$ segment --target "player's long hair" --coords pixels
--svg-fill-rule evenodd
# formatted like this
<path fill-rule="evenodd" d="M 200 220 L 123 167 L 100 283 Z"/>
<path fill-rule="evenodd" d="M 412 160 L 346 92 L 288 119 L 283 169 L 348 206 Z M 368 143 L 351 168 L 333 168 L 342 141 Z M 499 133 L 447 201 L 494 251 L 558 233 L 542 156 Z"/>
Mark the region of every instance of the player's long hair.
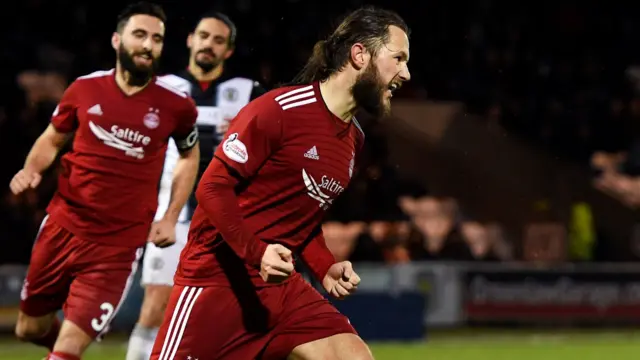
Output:
<path fill-rule="evenodd" d="M 359 9 L 348 14 L 331 35 L 327 39 L 316 42 L 312 54 L 304 67 L 293 80 L 291 84 L 306 84 L 317 81 L 323 81 L 344 68 L 350 60 L 352 46 L 357 43 L 363 44 L 370 53 L 375 56 L 380 47 L 389 41 L 389 26 L 396 26 L 409 35 L 410 31 L 404 20 L 395 12 L 370 6 Z"/>

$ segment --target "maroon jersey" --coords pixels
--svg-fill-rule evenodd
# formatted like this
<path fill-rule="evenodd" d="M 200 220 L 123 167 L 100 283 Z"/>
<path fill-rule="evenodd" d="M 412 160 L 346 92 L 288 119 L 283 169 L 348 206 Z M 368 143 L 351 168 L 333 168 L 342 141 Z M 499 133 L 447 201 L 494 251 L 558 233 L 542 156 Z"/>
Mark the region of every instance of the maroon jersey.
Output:
<path fill-rule="evenodd" d="M 88 240 L 117 246 L 140 247 L 145 243 L 157 206 L 158 186 L 169 138 L 173 136 L 180 148 L 187 149 L 196 144 L 197 132 L 194 127 L 197 111 L 193 102 L 186 94 L 155 78 L 142 91 L 130 96 L 122 92 L 115 81 L 115 70 L 95 72 L 77 79 L 68 87 L 53 115 L 51 123 L 60 132 L 75 132 L 72 149 L 61 158 L 62 170 L 58 179 L 58 189 L 47 210 L 53 220 L 78 237 Z"/>
<path fill-rule="evenodd" d="M 175 284 L 198 286 L 225 285 L 237 278 L 251 278 L 256 285 L 266 285 L 259 275 L 260 262 L 267 244 L 278 243 L 301 255 L 318 279 L 322 279 L 335 260 L 327 248 L 321 230 L 321 222 L 326 211 L 332 203 L 347 187 L 353 172 L 355 157 L 365 137 L 355 119 L 346 123 L 335 116 L 326 108 L 317 83 L 309 86 L 283 88 L 272 91 L 253 101 L 243 108 L 231 124 L 224 142 L 219 146 L 196 191 L 198 203 L 192 222 L 187 245 L 182 253 Z"/>

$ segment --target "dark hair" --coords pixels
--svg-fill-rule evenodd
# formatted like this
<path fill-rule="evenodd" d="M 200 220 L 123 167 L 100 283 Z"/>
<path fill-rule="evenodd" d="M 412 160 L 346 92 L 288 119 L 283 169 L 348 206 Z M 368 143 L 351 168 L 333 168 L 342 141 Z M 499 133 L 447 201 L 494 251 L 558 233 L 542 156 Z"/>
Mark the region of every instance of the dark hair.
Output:
<path fill-rule="evenodd" d="M 158 18 L 163 22 L 167 20 L 165 12 L 161 6 L 150 2 L 141 1 L 141 2 L 134 3 L 129 5 L 118 15 L 117 20 L 117 24 L 116 31 L 120 33 L 124 28 L 128 22 L 131 17 L 137 15 L 147 15 Z"/>
<path fill-rule="evenodd" d="M 395 26 L 401 29 L 409 36 L 410 31 L 404 20 L 395 12 L 371 6 L 365 6 L 348 14 L 329 37 L 316 43 L 313 49 L 313 53 L 300 73 L 294 78 L 293 83 L 298 84 L 308 83 L 325 80 L 345 67 L 349 60 L 351 48 L 355 43 L 362 43 L 371 54 L 375 56 L 380 47 L 389 41 L 389 26 Z"/>
<path fill-rule="evenodd" d="M 230 30 L 228 42 L 229 47 L 235 46 L 236 39 L 237 35 L 237 30 L 236 26 L 232 20 L 226 15 L 222 13 L 213 10 L 203 13 L 199 18 L 194 27 L 194 31 L 202 20 L 209 18 L 213 18 L 218 20 L 224 23 Z"/>

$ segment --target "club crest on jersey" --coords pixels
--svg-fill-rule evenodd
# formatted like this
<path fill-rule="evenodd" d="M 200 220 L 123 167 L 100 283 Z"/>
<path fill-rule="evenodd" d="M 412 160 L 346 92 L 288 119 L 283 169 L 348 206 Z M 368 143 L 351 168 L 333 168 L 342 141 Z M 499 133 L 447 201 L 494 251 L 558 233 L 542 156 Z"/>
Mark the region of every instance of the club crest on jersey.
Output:
<path fill-rule="evenodd" d="M 246 163 L 248 160 L 248 153 L 245 144 L 241 142 L 238 138 L 238 133 L 233 133 L 224 141 L 223 146 L 223 151 L 227 156 L 230 159 L 239 163 Z"/>
<path fill-rule="evenodd" d="M 234 102 L 235 101 L 238 99 L 238 90 L 234 88 L 226 88 L 225 90 L 224 88 L 223 94 L 224 98 L 228 101 Z"/>
<path fill-rule="evenodd" d="M 149 108 L 149 112 L 143 117 L 143 122 L 146 127 L 150 129 L 154 129 L 158 127 L 159 125 L 160 119 L 158 113 L 159 113 L 159 109 L 155 108 Z"/>

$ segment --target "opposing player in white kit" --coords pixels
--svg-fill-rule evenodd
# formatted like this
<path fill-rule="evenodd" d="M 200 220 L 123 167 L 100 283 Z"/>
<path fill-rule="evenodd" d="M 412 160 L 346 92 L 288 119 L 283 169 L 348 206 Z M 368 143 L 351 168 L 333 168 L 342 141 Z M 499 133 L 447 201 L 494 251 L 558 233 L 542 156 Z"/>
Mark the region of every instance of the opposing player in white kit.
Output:
<path fill-rule="evenodd" d="M 173 86 L 191 95 L 198 108 L 197 126 L 200 133 L 200 149 L 201 153 L 199 179 L 211 160 L 216 146 L 220 143 L 229 121 L 250 101 L 266 92 L 253 80 L 228 74 L 224 70 L 224 61 L 232 55 L 237 31 L 232 21 L 222 13 L 210 12 L 201 16 L 194 30 L 188 37 L 187 41 L 190 52 L 189 68 L 184 71 L 161 78 Z M 145 289 L 145 296 L 137 325 L 131 335 L 126 360 L 146 360 L 150 356 L 158 329 L 162 322 L 165 308 L 173 285 L 173 279 L 179 260 L 180 254 L 186 243 L 192 213 L 196 206 L 195 197 L 191 196 L 187 205 L 182 209 L 176 228 L 176 242 L 172 247 L 158 248 L 150 242 L 147 246 L 143 262 L 142 285 Z M 166 210 L 170 199 L 172 179 L 178 154 L 174 143 L 169 143 L 160 187 L 159 204 L 155 219 L 162 219 Z"/>

